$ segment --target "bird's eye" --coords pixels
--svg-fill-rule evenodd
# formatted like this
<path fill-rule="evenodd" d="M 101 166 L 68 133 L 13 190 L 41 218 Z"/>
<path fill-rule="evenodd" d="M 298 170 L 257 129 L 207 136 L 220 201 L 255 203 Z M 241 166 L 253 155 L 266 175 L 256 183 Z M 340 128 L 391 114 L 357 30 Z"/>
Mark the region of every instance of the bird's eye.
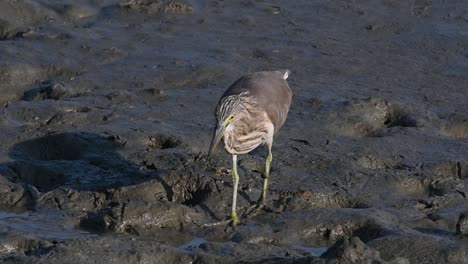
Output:
<path fill-rule="evenodd" d="M 234 115 L 231 115 L 225 120 L 224 125 L 226 126 L 231 122 L 234 117 Z"/>

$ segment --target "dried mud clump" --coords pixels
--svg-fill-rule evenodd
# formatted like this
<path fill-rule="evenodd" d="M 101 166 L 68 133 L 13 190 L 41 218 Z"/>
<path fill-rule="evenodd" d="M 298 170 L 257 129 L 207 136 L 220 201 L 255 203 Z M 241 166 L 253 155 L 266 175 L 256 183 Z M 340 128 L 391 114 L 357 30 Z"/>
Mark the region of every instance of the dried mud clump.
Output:
<path fill-rule="evenodd" d="M 376 250 L 368 246 L 364 243 L 357 237 L 348 237 L 339 241 L 332 246 L 328 251 L 324 253 L 321 257 L 326 259 L 328 264 L 337 263 L 389 263 L 409 264 L 408 260 L 404 258 L 395 258 L 390 261 L 384 261 L 381 257 L 380 253 Z"/>
<path fill-rule="evenodd" d="M 458 195 L 459 194 L 465 197 L 466 195 L 464 191 L 465 187 L 464 179 L 468 176 L 468 166 L 465 162 L 453 161 L 447 161 L 436 165 L 429 171 L 427 177 L 423 180 L 426 185 L 430 196 L 442 196 L 453 193 Z"/>
<path fill-rule="evenodd" d="M 24 34 L 26 30 L 16 27 L 7 22 L 7 21 L 0 19 L 0 41 L 4 40 L 8 40 L 20 37 Z"/>
<path fill-rule="evenodd" d="M 397 165 L 394 161 L 385 159 L 377 156 L 371 155 L 365 155 L 367 156 L 362 156 L 357 159 L 357 163 L 361 166 L 365 168 L 372 169 L 380 169 L 395 168 Z"/>
<path fill-rule="evenodd" d="M 32 186 L 28 184 L 17 183 L 10 181 L 9 177 L 4 177 L 0 171 L 0 208 L 12 210 L 13 209 L 27 209 L 33 206 L 36 199 L 38 195 L 38 190 Z"/>
<path fill-rule="evenodd" d="M 459 138 L 468 139 L 468 120 L 463 120 L 461 121 L 453 122 L 445 126 L 446 127 L 442 130 L 442 134 L 452 137 Z"/>
<path fill-rule="evenodd" d="M 68 88 L 61 84 L 54 84 L 50 81 L 46 81 L 41 83 L 38 87 L 32 89 L 24 92 L 24 94 L 21 100 L 28 101 L 37 101 L 49 99 L 56 100 L 73 97 L 75 95 Z"/>
<path fill-rule="evenodd" d="M 436 175 L 441 176 L 455 178 L 463 179 L 468 178 L 468 162 L 458 161 L 446 161 L 438 164 L 433 167 L 431 171 Z"/>
<path fill-rule="evenodd" d="M 193 10 L 192 6 L 178 1 L 172 1 L 150 0 L 127 0 L 120 3 L 119 5 L 130 10 L 140 11 L 152 14 L 153 13 L 166 13 L 183 14 L 187 14 L 192 12 Z"/>
<path fill-rule="evenodd" d="M 458 221 L 456 225 L 456 232 L 458 235 L 462 235 L 467 236 L 468 234 L 468 212 L 464 212 L 460 214 Z"/>

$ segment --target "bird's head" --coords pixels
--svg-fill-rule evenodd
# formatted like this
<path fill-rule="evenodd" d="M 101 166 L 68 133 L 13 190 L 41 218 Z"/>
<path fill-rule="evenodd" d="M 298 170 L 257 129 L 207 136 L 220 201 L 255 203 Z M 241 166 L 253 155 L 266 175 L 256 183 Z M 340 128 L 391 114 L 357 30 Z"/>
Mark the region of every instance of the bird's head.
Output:
<path fill-rule="evenodd" d="M 208 156 L 209 158 L 223 137 L 226 131 L 234 122 L 240 110 L 240 101 L 238 97 L 230 96 L 222 99 L 216 110 L 217 124 L 216 128 L 211 144 Z"/>

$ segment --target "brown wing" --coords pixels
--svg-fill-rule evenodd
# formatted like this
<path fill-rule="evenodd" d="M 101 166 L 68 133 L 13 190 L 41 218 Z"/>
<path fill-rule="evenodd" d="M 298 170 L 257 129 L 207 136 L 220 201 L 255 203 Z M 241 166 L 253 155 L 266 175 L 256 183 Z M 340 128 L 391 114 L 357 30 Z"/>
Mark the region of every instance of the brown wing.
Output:
<path fill-rule="evenodd" d="M 274 126 L 275 133 L 281 128 L 285 121 L 290 107 L 292 97 L 292 93 L 287 82 L 284 78 L 289 74 L 289 71 L 273 71 L 271 72 L 261 72 L 252 74 L 248 83 L 249 91 L 256 97 L 257 103 L 259 108 L 263 108 L 272 122 Z"/>
<path fill-rule="evenodd" d="M 285 121 L 290 107 L 292 97 L 292 93 L 286 80 L 290 72 L 289 70 L 280 70 L 276 71 L 266 71 L 253 73 L 242 77 L 229 87 L 223 96 L 223 98 L 232 95 L 240 95 L 244 93 L 254 97 L 257 104 L 258 110 L 264 109 L 274 126 L 275 133 L 281 128 Z"/>

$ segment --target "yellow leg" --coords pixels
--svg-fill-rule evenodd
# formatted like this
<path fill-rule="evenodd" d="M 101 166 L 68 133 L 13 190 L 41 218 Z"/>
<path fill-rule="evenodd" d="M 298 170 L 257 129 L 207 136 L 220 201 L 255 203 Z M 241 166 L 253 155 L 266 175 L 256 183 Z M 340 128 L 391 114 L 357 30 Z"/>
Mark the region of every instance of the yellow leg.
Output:
<path fill-rule="evenodd" d="M 233 186 L 232 206 L 231 213 L 231 220 L 233 225 L 237 225 L 241 223 L 240 222 L 236 212 L 237 192 L 238 188 L 239 176 L 237 170 L 237 155 L 233 155 L 233 166 L 232 170 Z"/>
<path fill-rule="evenodd" d="M 272 159 L 272 154 L 270 150 L 269 149 L 269 153 L 266 158 L 265 167 L 265 172 L 263 186 L 261 197 L 259 201 L 259 206 L 261 202 L 263 204 L 264 204 L 266 200 L 266 196 L 268 188 L 269 177 Z"/>
<path fill-rule="evenodd" d="M 249 207 L 246 211 L 246 215 L 253 215 L 257 214 L 260 210 L 266 207 L 266 196 L 268 189 L 270 171 L 272 159 L 272 155 L 271 150 L 269 147 L 269 152 L 266 158 L 265 165 L 264 178 L 262 191 L 261 195 L 258 200 L 257 203 Z"/>

